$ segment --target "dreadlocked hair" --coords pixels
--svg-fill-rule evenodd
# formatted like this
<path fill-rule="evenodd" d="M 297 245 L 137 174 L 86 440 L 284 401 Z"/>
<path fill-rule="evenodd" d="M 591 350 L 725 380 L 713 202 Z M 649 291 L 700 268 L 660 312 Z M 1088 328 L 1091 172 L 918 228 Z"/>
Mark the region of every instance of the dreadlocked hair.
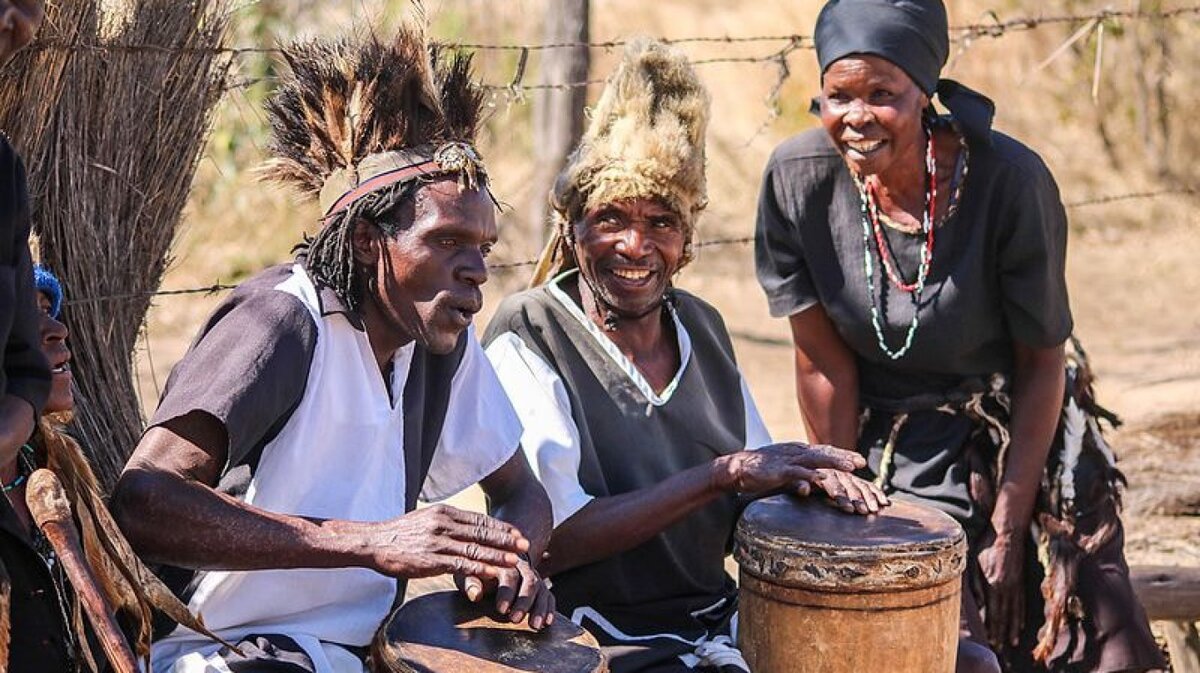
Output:
<path fill-rule="evenodd" d="M 358 184 L 357 169 L 362 160 L 372 154 L 423 147 L 437 147 L 449 142 L 473 143 L 484 111 L 484 90 L 474 81 L 471 55 L 429 44 L 420 22 L 401 28 L 389 43 L 370 33 L 331 39 L 314 39 L 298 42 L 281 49 L 286 66 L 279 89 L 265 104 L 272 134 L 267 147 L 272 156 L 261 169 L 262 178 L 290 186 L 301 198 L 316 199 L 331 173 L 348 170 Z M 307 267 L 314 279 L 332 288 L 351 311 L 359 308 L 366 290 L 367 275 L 354 258 L 352 243 L 354 227 L 364 219 L 392 236 L 405 225 L 393 220 L 396 209 L 414 194 L 421 183 L 398 183 L 366 195 L 324 221 L 321 230 L 296 248 L 307 253 Z"/>
<path fill-rule="evenodd" d="M 310 275 L 322 284 L 332 288 L 346 307 L 353 311 L 359 309 L 368 287 L 369 275 L 355 260 L 352 242 L 353 233 L 357 222 L 365 221 L 379 227 L 386 236 L 394 236 L 402 227 L 387 217 L 398 212 L 402 204 L 413 196 L 420 182 L 396 183 L 366 195 L 329 219 L 315 237 L 307 238 L 292 251 L 306 256 L 305 266 Z"/>

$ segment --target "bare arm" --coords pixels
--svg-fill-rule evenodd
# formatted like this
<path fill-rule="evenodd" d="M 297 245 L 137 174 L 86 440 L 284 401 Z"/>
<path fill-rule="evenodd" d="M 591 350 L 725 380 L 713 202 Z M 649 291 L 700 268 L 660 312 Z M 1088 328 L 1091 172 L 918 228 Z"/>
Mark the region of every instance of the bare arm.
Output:
<path fill-rule="evenodd" d="M 818 304 L 793 315 L 789 319 L 794 344 L 795 370 L 797 397 L 809 441 L 845 447 L 856 447 L 858 440 L 858 375 L 857 364 L 853 354 L 837 332 L 823 307 Z"/>
<path fill-rule="evenodd" d="M 830 447 L 811 447 L 795 444 L 777 444 L 751 451 L 738 452 L 680 472 L 653 486 L 618 495 L 594 499 L 558 526 L 551 541 L 549 558 L 542 568 L 545 573 L 551 575 L 626 551 L 643 543 L 691 513 L 725 493 L 757 494 L 819 480 L 816 470 L 823 468 L 847 471 L 863 466 L 862 458 L 855 454 Z"/>
<path fill-rule="evenodd" d="M 1065 377 L 1064 349 L 1062 345 L 1049 348 L 1037 348 L 1015 344 L 1015 366 L 1012 401 L 1011 444 L 991 521 L 998 534 L 1024 536 L 1029 528 L 1042 474 L 1061 414 Z"/>
<path fill-rule="evenodd" d="M 987 597 L 987 626 L 992 644 L 1008 643 L 1015 644 L 1019 641 L 1025 610 L 1023 588 L 1024 559 L 1030 524 L 1044 468 L 1061 412 L 1064 387 L 1064 351 L 1062 345 L 1048 348 L 1034 348 L 1017 343 L 1014 347 L 1015 363 L 1012 399 L 1011 440 L 991 520 L 993 531 L 989 532 L 979 556 L 979 563 L 990 588 Z"/>
<path fill-rule="evenodd" d="M 539 559 L 548 546 L 553 526 L 550 501 L 528 464 L 523 451 L 518 449 L 504 465 L 480 482 L 481 487 L 488 499 L 488 511 L 493 517 L 510 524 L 520 531 L 529 542 L 528 553 L 531 559 Z"/>
<path fill-rule="evenodd" d="M 496 609 L 501 614 L 508 615 L 512 622 L 520 622 L 528 615 L 531 628 L 540 629 L 552 622 L 555 605 L 553 596 L 544 583 L 536 567 L 548 545 L 553 527 L 553 521 L 549 499 L 530 468 L 522 450 L 518 448 L 510 459 L 497 470 L 479 483 L 487 497 L 489 512 L 498 519 L 511 524 L 521 531 L 530 542 L 527 555 L 512 568 L 502 570 L 496 580 L 485 582 L 477 576 L 464 577 L 460 575 L 455 579 L 470 600 L 477 600 L 486 592 L 494 589 Z"/>
<path fill-rule="evenodd" d="M 227 442 L 223 425 L 207 413 L 193 412 L 147 432 L 134 453 L 114 491 L 112 505 L 118 522 L 136 550 L 150 560 L 196 569 L 251 570 L 255 569 L 365 567 L 394 577 L 417 577 L 462 571 L 491 577 L 517 562 L 516 553 L 526 550 L 528 542 L 512 527 L 485 516 L 438 506 L 383 522 L 372 523 L 312 519 L 270 512 L 250 506 L 213 489 L 225 460 Z"/>

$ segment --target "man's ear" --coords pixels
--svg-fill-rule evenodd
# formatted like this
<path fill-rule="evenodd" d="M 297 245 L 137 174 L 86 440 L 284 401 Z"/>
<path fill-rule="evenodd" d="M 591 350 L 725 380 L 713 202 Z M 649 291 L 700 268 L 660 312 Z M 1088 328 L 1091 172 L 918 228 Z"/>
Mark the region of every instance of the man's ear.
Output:
<path fill-rule="evenodd" d="M 382 232 L 377 225 L 363 218 L 357 218 L 352 224 L 351 241 L 355 261 L 362 265 L 373 266 L 379 259 Z"/>

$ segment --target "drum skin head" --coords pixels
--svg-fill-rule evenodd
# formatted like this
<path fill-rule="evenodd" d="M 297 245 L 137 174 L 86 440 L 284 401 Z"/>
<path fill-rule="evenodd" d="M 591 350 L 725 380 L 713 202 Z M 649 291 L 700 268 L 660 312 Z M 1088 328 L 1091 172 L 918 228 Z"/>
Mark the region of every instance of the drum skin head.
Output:
<path fill-rule="evenodd" d="M 424 595 L 407 602 L 393 615 L 386 629 L 390 650 L 412 670 L 423 673 L 599 673 L 607 670 L 600 649 L 592 636 L 561 614 L 556 614 L 553 624 L 539 632 L 531 629 L 525 623 L 517 624 L 497 619 L 492 598 L 486 598 L 472 604 L 459 591 L 444 591 Z"/>
<path fill-rule="evenodd" d="M 936 509 L 892 498 L 892 504 L 873 515 L 847 514 L 815 498 L 798 498 L 782 494 L 754 501 L 745 510 L 735 532 L 735 558 L 743 571 L 772 584 L 830 592 L 869 592 L 917 589 L 939 585 L 958 577 L 965 567 L 966 537 L 956 520 Z"/>
<path fill-rule="evenodd" d="M 900 549 L 955 538 L 962 534 L 961 528 L 952 518 L 938 510 L 897 499 L 874 515 L 849 514 L 820 501 L 821 497 L 799 498 L 784 495 L 778 495 L 756 501 L 748 506 L 743 516 L 745 524 L 773 535 L 792 535 L 798 544 L 809 546 L 836 546 L 846 548 L 884 548 Z"/>

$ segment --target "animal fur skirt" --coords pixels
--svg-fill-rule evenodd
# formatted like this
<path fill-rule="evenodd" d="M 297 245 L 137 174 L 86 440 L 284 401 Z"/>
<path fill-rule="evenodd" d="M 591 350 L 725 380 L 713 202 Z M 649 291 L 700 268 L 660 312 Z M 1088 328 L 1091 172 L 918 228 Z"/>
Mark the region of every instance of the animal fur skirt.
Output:
<path fill-rule="evenodd" d="M 1120 425 L 1116 417 L 1096 403 L 1087 356 L 1075 340 L 1069 344 L 1062 414 L 1043 476 L 1025 557 L 1026 614 L 1019 644 L 1001 646 L 997 653 L 1006 672 L 1108 672 L 1165 669 L 1166 663 L 1150 631 L 1146 616 L 1133 591 L 1123 553 L 1124 537 L 1120 514 L 1124 478 L 1101 427 Z M 955 517 L 966 529 L 971 550 L 963 591 L 972 591 L 977 606 L 986 606 L 988 588 L 978 564 L 978 555 L 990 533 L 990 519 L 1010 444 L 1010 403 L 1008 382 L 999 373 L 965 391 L 933 404 L 881 407 L 869 403 L 862 416 L 860 444 L 868 458 L 868 473 L 891 494 L 939 508 Z"/>

